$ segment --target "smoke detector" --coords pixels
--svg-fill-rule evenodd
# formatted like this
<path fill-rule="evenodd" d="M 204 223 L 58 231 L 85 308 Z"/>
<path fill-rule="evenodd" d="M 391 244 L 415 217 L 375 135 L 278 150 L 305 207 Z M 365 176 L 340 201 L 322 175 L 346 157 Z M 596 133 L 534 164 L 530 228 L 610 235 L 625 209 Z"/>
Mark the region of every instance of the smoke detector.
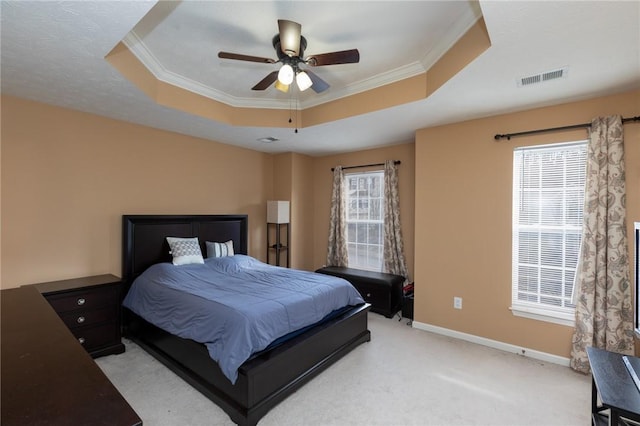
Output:
<path fill-rule="evenodd" d="M 565 67 L 558 69 L 537 74 L 519 78 L 517 82 L 518 87 L 522 87 L 540 83 L 561 78 L 565 78 L 568 74 L 568 67 Z"/>

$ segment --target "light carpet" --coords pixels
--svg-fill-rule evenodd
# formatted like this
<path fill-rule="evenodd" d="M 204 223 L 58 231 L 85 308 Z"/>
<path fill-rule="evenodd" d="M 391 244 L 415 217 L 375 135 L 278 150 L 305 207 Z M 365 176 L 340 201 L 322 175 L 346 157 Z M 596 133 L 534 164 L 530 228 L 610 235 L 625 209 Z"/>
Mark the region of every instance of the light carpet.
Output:
<path fill-rule="evenodd" d="M 369 324 L 373 340 L 359 346 L 274 408 L 259 422 L 259 426 L 314 425 L 486 425 L 513 426 L 590 425 L 591 379 L 565 367 L 412 328 L 403 321 L 369 313 Z M 97 363 L 148 426 L 201 425 L 234 425 L 227 414 L 131 341 L 125 339 L 126 353 L 96 359 Z"/>

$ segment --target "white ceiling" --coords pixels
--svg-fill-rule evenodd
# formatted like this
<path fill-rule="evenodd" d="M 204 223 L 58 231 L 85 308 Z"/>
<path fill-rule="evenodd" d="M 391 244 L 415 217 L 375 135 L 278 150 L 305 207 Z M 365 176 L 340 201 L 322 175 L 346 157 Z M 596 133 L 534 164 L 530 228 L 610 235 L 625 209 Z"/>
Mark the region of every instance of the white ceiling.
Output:
<path fill-rule="evenodd" d="M 201 1 L 163 2 L 155 8 L 156 1 L 1 1 L 1 93 L 266 152 L 297 152 L 315 156 L 413 141 L 416 129 L 640 88 L 640 2 L 586 1 L 479 2 L 455 1 L 330 2 L 324 1 Z M 261 93 L 249 89 L 278 66 L 274 65 L 217 59 L 218 50 L 277 59 L 270 40 L 277 32 L 277 19 L 287 19 L 302 23 L 302 33 L 309 41 L 305 55 L 359 48 L 361 63 L 312 68 L 332 87 L 320 96 L 309 90 L 298 97 L 301 109 L 423 72 L 469 27 L 481 10 L 493 45 L 427 99 L 367 114 L 301 129 L 296 135 L 291 128 L 233 127 L 158 105 L 114 69 L 103 57 L 122 39 L 158 78 L 236 106 L 289 108 L 290 98 L 272 87 Z M 518 88 L 518 78 L 566 67 L 568 77 Z M 281 140 L 267 144 L 256 140 L 270 135 Z"/>

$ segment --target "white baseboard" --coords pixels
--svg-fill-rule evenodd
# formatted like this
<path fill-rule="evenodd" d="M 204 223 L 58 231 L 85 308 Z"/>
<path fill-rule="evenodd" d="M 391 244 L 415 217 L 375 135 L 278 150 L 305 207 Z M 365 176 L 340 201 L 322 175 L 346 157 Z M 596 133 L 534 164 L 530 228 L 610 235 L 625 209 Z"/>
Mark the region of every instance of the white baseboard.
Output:
<path fill-rule="evenodd" d="M 523 356 L 569 367 L 570 360 L 564 357 L 514 345 L 482 337 L 453 330 L 429 324 L 412 321 L 412 327 L 418 329 L 455 338 L 473 343 L 482 345 Z"/>

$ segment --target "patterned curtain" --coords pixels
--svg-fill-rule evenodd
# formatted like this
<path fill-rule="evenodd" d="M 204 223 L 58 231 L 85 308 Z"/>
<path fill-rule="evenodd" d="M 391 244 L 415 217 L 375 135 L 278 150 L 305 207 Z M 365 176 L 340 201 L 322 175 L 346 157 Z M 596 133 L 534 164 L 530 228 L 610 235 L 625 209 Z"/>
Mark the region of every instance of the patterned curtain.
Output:
<path fill-rule="evenodd" d="M 330 220 L 330 224 L 327 259 L 327 265 L 344 267 L 348 267 L 348 253 L 346 235 L 346 219 L 344 178 L 344 174 L 341 166 L 334 167 Z"/>
<path fill-rule="evenodd" d="M 397 172 L 397 166 L 393 160 L 387 160 L 385 163 L 384 188 L 384 272 L 400 275 L 405 277 L 405 282 L 409 281 L 404 252 L 399 209 L 398 179 Z"/>
<path fill-rule="evenodd" d="M 592 121 L 588 152 L 581 253 L 576 272 L 576 323 L 573 337 L 570 364 L 573 369 L 585 373 L 590 371 L 585 347 L 591 346 L 625 354 L 633 354 L 633 333 L 631 291 L 626 227 L 624 147 L 621 116 L 598 117 Z"/>

